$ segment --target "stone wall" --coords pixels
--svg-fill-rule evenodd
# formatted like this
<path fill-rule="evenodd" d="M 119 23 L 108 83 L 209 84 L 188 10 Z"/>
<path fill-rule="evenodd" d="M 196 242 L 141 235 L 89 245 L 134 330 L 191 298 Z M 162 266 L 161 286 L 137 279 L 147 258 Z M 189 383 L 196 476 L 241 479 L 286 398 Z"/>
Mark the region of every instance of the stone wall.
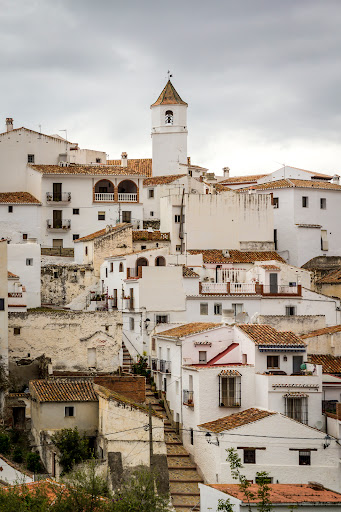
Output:
<path fill-rule="evenodd" d="M 99 376 L 94 378 L 94 383 L 116 392 L 123 395 L 132 400 L 136 402 L 141 403 L 145 402 L 145 377 L 141 376 Z"/>
<path fill-rule="evenodd" d="M 113 231 L 104 236 L 94 240 L 94 259 L 93 263 L 95 275 L 99 277 L 100 273 L 100 267 L 106 257 L 124 254 L 132 251 L 132 225 L 127 225 L 118 230 Z"/>
<path fill-rule="evenodd" d="M 68 371 L 86 371 L 90 368 L 94 371 L 114 372 L 122 363 L 122 317 L 120 312 L 80 312 L 60 310 L 39 309 L 30 311 L 26 313 L 9 313 L 9 357 L 12 362 L 29 357 L 33 359 L 43 355 L 51 359 L 53 369 Z M 20 334 L 14 335 L 14 327 L 20 328 Z"/>
<path fill-rule="evenodd" d="M 48 263 L 41 266 L 41 303 L 52 305 L 64 305 L 68 304 L 89 287 L 93 286 L 95 290 L 99 280 L 95 276 L 93 267 L 88 265 L 79 265 L 68 263 L 61 264 L 59 263 Z"/>

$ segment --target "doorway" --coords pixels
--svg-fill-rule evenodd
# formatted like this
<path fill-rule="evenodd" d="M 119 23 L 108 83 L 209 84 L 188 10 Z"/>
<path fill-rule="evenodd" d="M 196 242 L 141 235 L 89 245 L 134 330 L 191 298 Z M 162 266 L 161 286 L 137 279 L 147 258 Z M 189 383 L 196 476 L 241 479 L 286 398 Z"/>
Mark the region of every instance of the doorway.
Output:
<path fill-rule="evenodd" d="M 273 294 L 277 294 L 278 292 L 278 274 L 276 273 L 270 273 L 270 293 Z"/>
<path fill-rule="evenodd" d="M 300 374 L 301 370 L 301 368 L 300 368 L 303 363 L 303 356 L 293 356 L 293 374 Z"/>

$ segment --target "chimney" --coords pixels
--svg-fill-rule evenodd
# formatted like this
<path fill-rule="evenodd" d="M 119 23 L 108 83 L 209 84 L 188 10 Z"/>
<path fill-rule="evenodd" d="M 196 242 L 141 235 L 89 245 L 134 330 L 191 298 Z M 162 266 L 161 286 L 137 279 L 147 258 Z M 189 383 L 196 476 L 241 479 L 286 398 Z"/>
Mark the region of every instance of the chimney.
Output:
<path fill-rule="evenodd" d="M 229 178 L 229 174 L 230 168 L 228 167 L 224 167 L 223 170 L 223 174 L 225 178 Z"/>
<path fill-rule="evenodd" d="M 122 152 L 121 157 L 121 166 L 123 167 L 127 167 L 127 154 L 126 152 Z"/>
<path fill-rule="evenodd" d="M 336 174 L 335 174 L 332 179 L 332 183 L 336 184 L 340 184 L 340 176 Z"/>
<path fill-rule="evenodd" d="M 13 118 L 6 118 L 6 131 L 9 132 L 13 130 Z"/>

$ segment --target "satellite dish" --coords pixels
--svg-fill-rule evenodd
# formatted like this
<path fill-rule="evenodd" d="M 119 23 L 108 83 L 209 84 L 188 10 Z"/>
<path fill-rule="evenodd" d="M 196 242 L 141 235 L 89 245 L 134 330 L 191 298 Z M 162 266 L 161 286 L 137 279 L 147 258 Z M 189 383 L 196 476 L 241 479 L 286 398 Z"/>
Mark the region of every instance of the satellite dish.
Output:
<path fill-rule="evenodd" d="M 314 427 L 319 430 L 321 430 L 323 425 L 323 422 L 321 421 L 317 421 Z"/>

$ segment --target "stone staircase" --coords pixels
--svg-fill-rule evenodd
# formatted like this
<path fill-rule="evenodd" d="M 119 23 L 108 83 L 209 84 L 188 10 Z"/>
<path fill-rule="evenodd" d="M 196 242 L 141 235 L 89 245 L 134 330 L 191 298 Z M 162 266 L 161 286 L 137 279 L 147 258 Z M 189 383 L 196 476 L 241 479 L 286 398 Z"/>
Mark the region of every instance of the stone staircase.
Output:
<path fill-rule="evenodd" d="M 176 512 L 184 512 L 199 511 L 200 507 L 199 503 L 200 495 L 198 483 L 203 482 L 202 478 L 198 474 L 196 465 L 191 460 L 189 454 L 185 449 L 178 435 L 168 419 L 164 408 L 160 405 L 159 401 L 154 395 L 149 384 L 146 384 L 146 402 L 152 404 L 152 408 L 164 417 L 164 428 L 166 444 L 170 486 L 170 493 L 173 506 Z"/>
<path fill-rule="evenodd" d="M 127 348 L 123 341 L 122 340 L 123 358 L 123 363 L 122 367 L 123 371 L 127 373 L 131 373 L 133 361 Z"/>

